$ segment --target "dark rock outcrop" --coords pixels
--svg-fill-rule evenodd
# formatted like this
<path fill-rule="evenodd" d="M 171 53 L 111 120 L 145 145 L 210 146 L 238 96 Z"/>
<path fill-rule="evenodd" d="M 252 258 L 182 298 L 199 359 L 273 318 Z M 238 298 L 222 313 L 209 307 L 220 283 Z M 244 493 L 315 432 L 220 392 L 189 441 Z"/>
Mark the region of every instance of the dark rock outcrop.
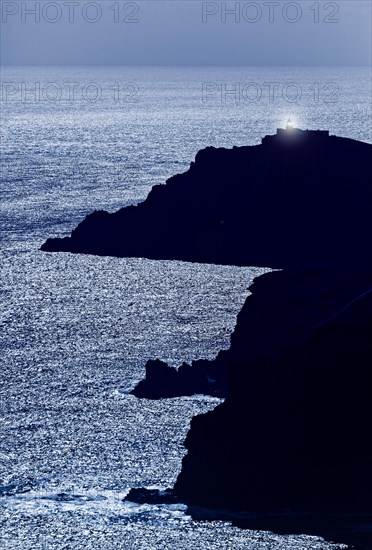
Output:
<path fill-rule="evenodd" d="M 173 504 L 179 502 L 177 498 L 172 489 L 168 489 L 161 491 L 154 489 L 132 488 L 124 499 L 124 501 L 134 502 L 138 504 L 152 504 L 156 505 L 161 504 Z"/>
<path fill-rule="evenodd" d="M 181 396 L 190 396 L 196 394 L 210 395 L 216 397 L 225 397 L 227 392 L 227 382 L 226 371 L 223 359 L 224 352 L 220 352 L 219 356 L 215 361 L 201 360 L 193 361 L 191 365 L 184 363 L 177 369 L 169 366 L 165 363 L 159 360 L 151 360 L 146 363 L 146 376 L 144 380 L 140 381 L 131 393 L 139 398 L 156 399 L 167 398 Z"/>
<path fill-rule="evenodd" d="M 186 442 L 188 451 L 175 487 L 176 495 L 192 505 L 237 510 L 259 511 L 298 510 L 310 512 L 372 511 L 372 441 L 369 433 L 372 416 L 372 270 L 307 270 L 265 274 L 254 281 L 252 291 L 238 317 L 238 321 L 226 359 L 230 393 L 225 402 L 209 413 L 194 418 Z"/>
<path fill-rule="evenodd" d="M 49 239 L 41 246 L 42 250 L 157 259 L 170 259 L 222 264 L 278 267 L 342 265 L 370 263 L 369 249 L 372 236 L 372 185 L 369 177 L 372 145 L 323 133 L 297 130 L 291 133 L 281 132 L 274 137 L 267 136 L 261 145 L 226 149 L 209 147 L 199 152 L 187 172 L 171 177 L 165 185 L 154 186 L 144 203 L 124 208 L 113 214 L 103 211 L 97 211 L 88 216 L 68 237 L 61 239 Z"/>

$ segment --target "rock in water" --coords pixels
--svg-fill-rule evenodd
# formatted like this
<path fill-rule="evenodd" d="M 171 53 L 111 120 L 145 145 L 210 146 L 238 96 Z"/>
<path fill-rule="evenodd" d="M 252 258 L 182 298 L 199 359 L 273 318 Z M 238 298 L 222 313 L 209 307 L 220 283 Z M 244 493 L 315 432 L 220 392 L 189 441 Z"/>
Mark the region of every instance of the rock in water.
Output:
<path fill-rule="evenodd" d="M 169 366 L 165 363 L 159 360 L 151 360 L 146 363 L 146 378 L 138 383 L 131 393 L 139 398 L 158 399 L 181 396 L 190 396 L 196 394 L 210 395 L 214 397 L 225 397 L 227 393 L 227 383 L 225 366 L 223 362 L 223 356 L 224 352 L 220 352 L 217 360 L 214 361 L 202 360 L 193 361 L 191 365 L 184 363 L 177 369 Z"/>

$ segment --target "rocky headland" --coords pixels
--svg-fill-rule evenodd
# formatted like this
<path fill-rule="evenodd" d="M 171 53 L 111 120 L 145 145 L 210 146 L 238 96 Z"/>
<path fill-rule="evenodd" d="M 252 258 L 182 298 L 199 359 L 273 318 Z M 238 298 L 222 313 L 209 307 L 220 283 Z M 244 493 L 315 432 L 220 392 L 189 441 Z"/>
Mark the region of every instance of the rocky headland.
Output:
<path fill-rule="evenodd" d="M 322 536 L 330 541 L 351 544 L 350 548 L 369 550 L 372 546 L 372 441 L 370 434 L 372 415 L 372 269 L 350 269 L 279 270 L 256 278 L 244 306 L 239 314 L 229 350 L 221 352 L 208 369 L 212 373 L 215 364 L 226 369 L 229 390 L 225 401 L 211 412 L 193 418 L 185 444 L 188 451 L 174 488 L 161 492 L 133 488 L 126 499 L 140 503 L 169 504 L 176 502 L 187 502 L 189 513 L 196 519 L 223 519 L 245 528 L 269 530 L 280 533 L 304 533 Z"/>
<path fill-rule="evenodd" d="M 310 512 L 331 511 L 372 511 L 372 441 L 369 435 L 372 413 L 372 270 L 331 270 L 273 272 L 257 278 L 251 288 L 252 292 L 238 316 L 238 321 L 225 357 L 230 393 L 225 402 L 209 413 L 194 418 L 186 442 L 188 451 L 174 491 L 184 501 L 207 507 L 251 511 L 301 510 Z"/>
<path fill-rule="evenodd" d="M 372 236 L 372 187 L 369 175 L 371 164 L 371 145 L 353 140 L 329 135 L 325 132 L 293 130 L 279 130 L 277 135 L 265 137 L 260 145 L 226 149 L 209 147 L 198 152 L 188 171 L 170 178 L 165 185 L 155 185 L 145 201 L 135 206 L 130 206 L 113 213 L 98 210 L 85 218 L 69 237 L 48 240 L 40 247 L 45 251 L 65 251 L 101 255 L 190 261 L 206 263 L 271 267 L 346 265 L 370 262 L 368 251 Z"/>

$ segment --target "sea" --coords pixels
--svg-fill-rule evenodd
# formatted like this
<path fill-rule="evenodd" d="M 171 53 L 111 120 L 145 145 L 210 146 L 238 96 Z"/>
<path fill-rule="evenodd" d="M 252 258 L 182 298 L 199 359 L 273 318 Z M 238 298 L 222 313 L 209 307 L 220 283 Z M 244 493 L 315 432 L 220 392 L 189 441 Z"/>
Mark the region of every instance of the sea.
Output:
<path fill-rule="evenodd" d="M 144 375 L 146 360 L 159 358 L 174 366 L 200 358 L 213 359 L 221 349 L 227 349 L 239 310 L 248 296 L 252 280 L 270 269 L 254 266 L 245 268 L 180 262 L 40 252 L 39 247 L 49 237 L 65 236 L 94 209 L 111 211 L 143 201 L 154 184 L 164 184 L 169 176 L 186 171 L 199 150 L 208 146 L 228 147 L 258 144 L 263 136 L 274 133 L 290 119 L 297 128 L 328 129 L 330 133 L 371 143 L 371 70 L 363 67 L 198 67 L 1 67 L 1 271 L 0 472 L 0 548 L 5 550 L 120 549 L 258 549 L 327 549 L 343 547 L 316 537 L 239 529 L 227 521 L 194 521 L 184 505 L 138 505 L 123 500 L 131 487 L 166 488 L 174 485 L 185 453 L 184 442 L 192 417 L 215 408 L 222 400 L 201 395 L 153 401 L 137 399 L 128 393 Z"/>

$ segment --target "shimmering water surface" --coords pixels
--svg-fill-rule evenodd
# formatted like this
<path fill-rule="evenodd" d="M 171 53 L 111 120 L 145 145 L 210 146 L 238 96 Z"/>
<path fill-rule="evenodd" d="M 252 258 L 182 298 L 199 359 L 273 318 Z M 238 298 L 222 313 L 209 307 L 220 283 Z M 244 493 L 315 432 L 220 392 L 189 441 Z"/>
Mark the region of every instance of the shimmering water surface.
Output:
<path fill-rule="evenodd" d="M 184 506 L 139 506 L 121 501 L 131 487 L 169 487 L 175 482 L 184 452 L 183 442 L 192 416 L 214 408 L 220 401 L 202 396 L 156 401 L 138 400 L 127 393 L 143 375 L 146 359 L 158 357 L 174 365 L 200 357 L 211 358 L 229 345 L 229 338 L 253 277 L 264 269 L 214 266 L 186 263 L 42 253 L 37 249 L 47 237 L 68 234 L 86 214 L 97 208 L 114 209 L 143 200 L 153 185 L 176 173 L 185 171 L 199 149 L 209 145 L 228 146 L 259 143 L 263 135 L 274 132 L 290 116 L 299 127 L 328 129 L 333 133 L 371 142 L 368 69 L 278 69 L 206 68 L 196 69 L 142 68 L 15 68 L 2 69 L 2 81 L 12 85 L 13 94 L 3 95 L 1 107 L 2 183 L 2 229 L 1 270 L 3 295 L 1 344 L 2 352 L 0 411 L 0 470 L 1 548 L 22 550 L 84 548 L 158 549 L 163 548 L 326 549 L 334 546 L 314 537 L 281 535 L 236 529 L 226 522 L 194 522 L 184 512 Z M 255 102 L 244 99 L 242 87 L 251 81 L 263 92 Z M 283 91 L 289 81 L 301 88 L 301 98 L 293 103 Z M 95 101 L 86 97 L 87 84 L 100 90 L 102 97 Z M 223 83 L 239 91 L 237 96 L 223 95 Z M 74 83 L 74 93 L 69 96 L 67 83 Z M 272 96 L 269 82 L 278 83 Z"/>

